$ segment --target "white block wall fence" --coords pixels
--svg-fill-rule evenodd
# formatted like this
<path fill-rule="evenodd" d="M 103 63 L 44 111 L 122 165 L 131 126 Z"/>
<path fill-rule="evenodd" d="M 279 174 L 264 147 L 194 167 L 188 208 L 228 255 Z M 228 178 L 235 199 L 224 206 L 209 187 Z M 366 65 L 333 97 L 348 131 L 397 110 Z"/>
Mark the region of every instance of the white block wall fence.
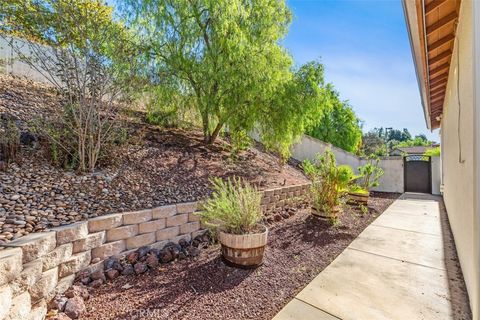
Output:
<path fill-rule="evenodd" d="M 104 268 L 103 261 L 112 256 L 123 256 L 143 246 L 160 249 L 170 242 L 178 243 L 182 239 L 189 241 L 203 232 L 198 216 L 193 213 L 197 210 L 197 201 L 163 206 L 144 210 L 106 215 L 64 226 L 51 229 L 46 232 L 30 234 L 8 243 L 8 247 L 0 249 L 0 319 L 16 320 L 21 319 L 43 319 L 47 311 L 47 304 L 56 294 L 65 292 L 73 283 L 79 273 L 91 274 Z M 273 211 L 293 202 L 303 202 L 309 190 L 310 183 L 288 186 L 262 191 L 262 210 Z"/>
<path fill-rule="evenodd" d="M 17 52 L 9 45 L 10 38 L 3 39 L 5 38 L 0 37 L 0 73 L 9 74 L 16 76 L 20 76 L 25 77 L 31 80 L 39 82 L 49 83 L 48 79 L 43 75 L 26 63 L 19 61 Z M 16 47 L 20 49 L 22 54 L 28 56 L 30 53 L 29 47 L 19 38 L 14 38 L 16 43 Z M 48 50 L 46 46 L 46 50 Z"/>
<path fill-rule="evenodd" d="M 304 135 L 299 142 L 294 145 L 292 149 L 292 157 L 300 161 L 308 159 L 313 160 L 318 153 L 322 154 L 329 148 L 334 154 L 338 164 L 351 166 L 355 171 L 358 167 L 367 163 L 367 159 L 357 156 L 342 149 L 336 147 L 330 144 L 309 136 Z M 404 165 L 402 156 L 390 156 L 388 157 L 381 157 L 379 165 L 385 172 L 381 179 L 378 187 L 373 188 L 374 191 L 404 193 Z M 440 194 L 441 176 L 440 157 L 432 157 L 431 167 L 432 177 L 432 194 Z"/>

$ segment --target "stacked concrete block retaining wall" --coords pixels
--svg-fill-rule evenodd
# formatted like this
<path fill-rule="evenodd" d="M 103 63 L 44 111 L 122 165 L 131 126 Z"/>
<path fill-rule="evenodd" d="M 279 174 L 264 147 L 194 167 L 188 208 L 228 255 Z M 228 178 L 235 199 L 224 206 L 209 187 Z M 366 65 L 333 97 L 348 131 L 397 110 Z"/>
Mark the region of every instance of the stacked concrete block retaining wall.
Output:
<path fill-rule="evenodd" d="M 199 217 L 195 214 L 197 202 L 163 206 L 139 211 L 105 215 L 88 220 L 52 229 L 46 232 L 31 234 L 10 242 L 6 248 L 0 250 L 0 319 L 43 319 L 47 311 L 47 303 L 58 293 L 63 293 L 71 286 L 79 272 L 94 272 L 99 269 L 103 269 L 103 260 L 111 256 L 125 254 L 144 245 L 161 249 L 169 242 L 177 242 L 182 238 L 189 240 L 202 233 Z M 295 186 L 289 186 L 263 191 L 262 208 L 266 211 L 280 208 L 307 195 L 309 183 Z"/>
<path fill-rule="evenodd" d="M 308 195 L 311 183 L 307 183 L 303 184 L 276 188 L 263 191 L 262 202 L 262 208 L 264 212 L 269 212 L 280 209 L 283 209 L 285 206 L 293 204 L 297 202 L 302 202 Z"/>

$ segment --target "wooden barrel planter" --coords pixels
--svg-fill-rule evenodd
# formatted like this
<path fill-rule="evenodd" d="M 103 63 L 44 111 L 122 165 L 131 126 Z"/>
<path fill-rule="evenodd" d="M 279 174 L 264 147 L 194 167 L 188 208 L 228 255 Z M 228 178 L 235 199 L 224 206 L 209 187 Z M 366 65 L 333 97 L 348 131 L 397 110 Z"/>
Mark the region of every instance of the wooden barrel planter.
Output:
<path fill-rule="evenodd" d="M 221 244 L 222 255 L 226 263 L 233 266 L 245 268 L 253 268 L 262 264 L 264 251 L 267 243 L 268 229 L 264 227 L 265 231 L 261 233 L 247 234 L 242 235 L 226 233 L 222 231 L 219 232 L 219 240 Z"/>
<path fill-rule="evenodd" d="M 349 192 L 348 195 L 348 203 L 352 204 L 363 205 L 368 205 L 369 196 L 369 192 L 365 193 L 361 193 Z"/>
<path fill-rule="evenodd" d="M 328 219 L 330 216 L 324 212 L 325 211 L 319 209 L 314 206 L 312 208 L 312 214 L 319 217 Z M 337 206 L 333 208 L 333 212 L 332 213 L 337 216 L 341 213 L 341 209 L 342 210 L 340 205 L 337 205 Z"/>

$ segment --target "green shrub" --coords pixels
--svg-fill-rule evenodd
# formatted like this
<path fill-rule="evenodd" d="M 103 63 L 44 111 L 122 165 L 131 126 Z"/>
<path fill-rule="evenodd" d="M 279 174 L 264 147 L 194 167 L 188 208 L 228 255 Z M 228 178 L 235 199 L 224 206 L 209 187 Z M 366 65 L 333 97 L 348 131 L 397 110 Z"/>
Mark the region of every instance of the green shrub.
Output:
<path fill-rule="evenodd" d="M 177 115 L 177 109 L 171 110 L 160 110 L 147 108 L 146 121 L 151 124 L 156 125 L 167 128 L 178 127 L 179 123 Z"/>
<path fill-rule="evenodd" d="M 312 180 L 311 194 L 314 208 L 324 212 L 330 219 L 333 224 L 334 224 L 339 220 L 335 208 L 340 204 L 349 184 L 354 177 L 353 170 L 347 165 L 337 166 L 336 163 L 335 157 L 332 151 L 326 150 L 323 156 L 317 154 L 316 162 L 305 160 L 302 165 L 303 169 L 308 177 Z"/>
<path fill-rule="evenodd" d="M 379 180 L 384 173 L 383 169 L 378 166 L 380 159 L 378 158 L 369 158 L 367 163 L 363 166 L 358 167 L 359 174 L 363 178 L 360 186 L 365 190 L 369 190 L 373 187 L 379 186 Z"/>
<path fill-rule="evenodd" d="M 236 159 L 240 152 L 244 151 L 251 147 L 253 143 L 252 139 L 245 131 L 241 130 L 234 130 L 236 131 L 229 132 L 228 135 L 230 139 L 230 152 L 233 159 Z"/>
<path fill-rule="evenodd" d="M 440 147 L 434 147 L 436 148 L 428 149 L 424 154 L 424 156 L 439 156 L 441 155 L 441 151 Z"/>
<path fill-rule="evenodd" d="M 234 234 L 248 234 L 256 231 L 263 217 L 263 213 L 261 209 L 261 194 L 254 188 L 239 178 L 229 178 L 225 181 L 219 178 L 214 178 L 211 180 L 213 187 L 213 192 L 210 198 L 205 201 L 201 206 L 201 212 L 197 213 L 201 216 L 203 222 L 211 228 Z"/>

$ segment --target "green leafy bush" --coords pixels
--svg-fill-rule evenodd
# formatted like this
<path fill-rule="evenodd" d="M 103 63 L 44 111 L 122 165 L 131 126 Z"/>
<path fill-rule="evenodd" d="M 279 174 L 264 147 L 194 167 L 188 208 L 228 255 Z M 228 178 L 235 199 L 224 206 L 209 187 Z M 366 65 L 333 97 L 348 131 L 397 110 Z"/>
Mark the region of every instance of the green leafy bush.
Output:
<path fill-rule="evenodd" d="M 379 180 L 384 173 L 384 170 L 379 167 L 379 163 L 380 159 L 378 158 L 369 158 L 367 163 L 363 166 L 358 167 L 359 174 L 363 178 L 360 186 L 365 190 L 369 190 L 373 187 L 379 186 Z"/>
<path fill-rule="evenodd" d="M 302 165 L 303 169 L 308 177 L 312 180 L 311 194 L 314 208 L 324 212 L 330 219 L 333 224 L 337 223 L 338 219 L 338 213 L 335 209 L 341 202 L 341 200 L 349 184 L 354 177 L 353 171 L 350 167 L 345 165 L 337 166 L 334 154 L 331 150 L 327 150 L 323 156 L 317 154 L 316 162 L 305 160 Z"/>
<path fill-rule="evenodd" d="M 225 181 L 219 178 L 212 178 L 213 191 L 212 196 L 201 205 L 201 211 L 199 214 L 205 224 L 211 228 L 234 234 L 246 234 L 256 232 L 263 217 L 263 213 L 261 209 L 261 194 L 254 188 L 239 178 L 229 178 Z"/>
<path fill-rule="evenodd" d="M 241 152 L 246 150 L 250 148 L 253 144 L 253 140 L 248 134 L 248 133 L 243 130 L 234 130 L 232 131 L 227 133 L 225 136 L 229 138 L 230 146 L 229 144 L 230 153 L 232 160 L 236 160 Z"/>
<path fill-rule="evenodd" d="M 424 156 L 439 156 L 441 155 L 441 151 L 440 147 L 434 147 L 436 148 L 428 149 L 424 154 Z"/>

